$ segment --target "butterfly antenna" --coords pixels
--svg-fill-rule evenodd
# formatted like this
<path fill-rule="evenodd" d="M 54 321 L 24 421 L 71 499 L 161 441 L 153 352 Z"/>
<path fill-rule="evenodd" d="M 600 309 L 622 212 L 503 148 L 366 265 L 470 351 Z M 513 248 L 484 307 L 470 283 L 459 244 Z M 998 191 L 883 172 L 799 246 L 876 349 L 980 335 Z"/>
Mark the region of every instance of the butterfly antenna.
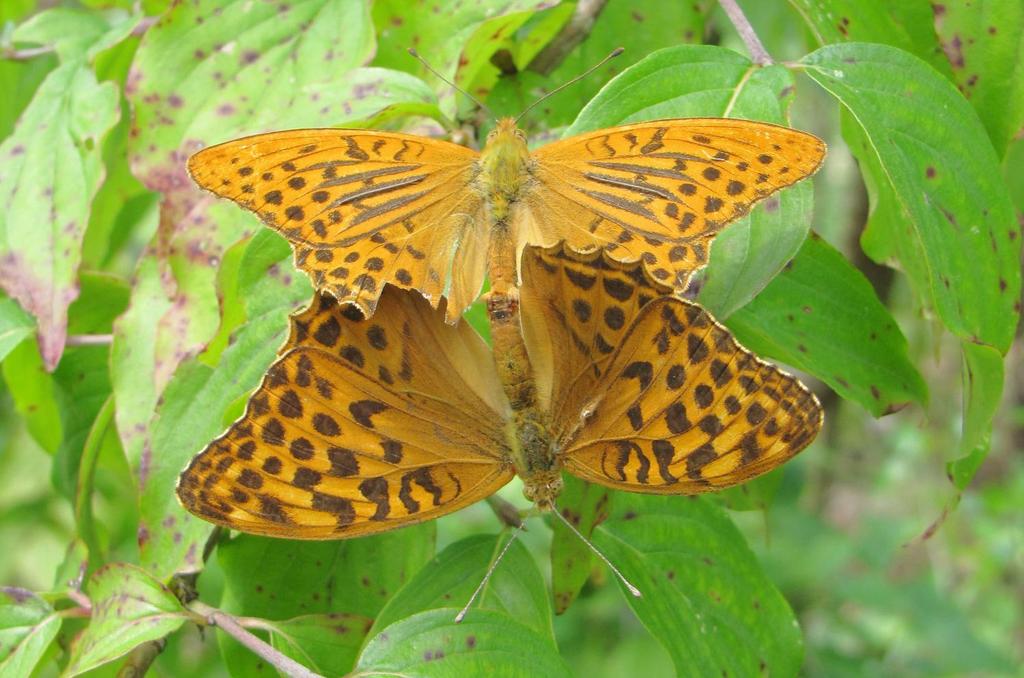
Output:
<path fill-rule="evenodd" d="M 582 533 L 565 518 L 557 507 L 554 507 L 553 513 L 586 545 L 599 557 L 618 578 L 634 597 L 642 597 L 641 591 L 630 582 L 625 577 L 596 546 L 591 543 Z"/>
<path fill-rule="evenodd" d="M 519 115 L 515 120 L 516 124 L 527 113 L 548 98 L 581 80 L 586 77 L 612 59 L 620 55 L 624 52 L 624 48 L 619 47 L 615 49 L 599 62 L 591 67 L 581 74 L 566 82 L 541 97 L 532 103 L 524 110 Z"/>
<path fill-rule="evenodd" d="M 493 117 L 493 113 L 489 107 L 465 90 L 461 88 L 432 67 L 415 49 L 410 47 L 407 51 L 413 57 L 419 61 L 427 70 L 457 91 L 464 95 L 472 101 L 479 107 L 484 110 Z"/>
<path fill-rule="evenodd" d="M 470 608 L 485 587 L 498 565 L 504 557 L 514 541 L 524 529 L 523 523 L 520 523 L 513 533 L 511 537 L 497 557 L 489 567 L 483 578 L 478 586 L 471 596 L 469 600 L 456 616 L 454 622 L 459 623 L 464 619 Z"/>

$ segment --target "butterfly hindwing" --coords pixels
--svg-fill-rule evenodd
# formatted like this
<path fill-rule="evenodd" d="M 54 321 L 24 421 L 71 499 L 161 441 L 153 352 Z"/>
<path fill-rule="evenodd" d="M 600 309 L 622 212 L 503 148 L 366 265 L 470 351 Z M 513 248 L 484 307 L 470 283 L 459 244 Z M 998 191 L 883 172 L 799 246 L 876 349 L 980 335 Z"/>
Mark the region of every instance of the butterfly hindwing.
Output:
<path fill-rule="evenodd" d="M 821 427 L 821 408 L 814 396 L 799 381 L 748 352 L 700 306 L 667 294 L 669 289 L 651 279 L 639 263 L 622 264 L 601 253 L 576 253 L 562 245 L 546 249 L 528 248 L 523 258 L 524 284 L 521 294 L 526 340 L 538 374 L 541 395 L 549 401 L 554 442 L 566 470 L 589 481 L 628 491 L 689 494 L 714 490 L 739 483 L 779 466 L 809 444 Z"/>
<path fill-rule="evenodd" d="M 822 410 L 815 396 L 795 378 L 762 361 L 738 344 L 728 331 L 698 305 L 672 297 L 662 297 L 644 307 L 621 342 L 598 390 L 604 396 L 595 405 L 564 455 L 568 472 L 608 486 L 642 492 L 688 494 L 711 491 L 741 483 L 781 465 L 811 443 L 822 425 Z"/>
<path fill-rule="evenodd" d="M 386 282 L 422 292 L 436 308 L 442 295 L 447 295 L 451 322 L 475 299 L 483 282 L 486 250 L 471 245 L 488 235 L 482 195 L 470 185 L 477 171 L 475 151 L 447 142 L 403 134 L 362 130 L 307 129 L 261 134 L 209 147 L 191 157 L 188 166 L 193 179 L 201 186 L 250 210 L 292 242 L 297 267 L 309 274 L 316 288 L 373 312 Z M 453 276 L 452 260 L 458 260 L 458 269 Z"/>
<path fill-rule="evenodd" d="M 564 239 L 572 249 L 581 250 L 604 247 L 619 261 L 643 260 L 657 280 L 681 290 L 694 270 L 706 264 L 711 240 L 726 224 L 746 214 L 754 203 L 814 173 L 824 157 L 825 145 L 813 135 L 766 123 L 725 119 L 680 119 L 628 125 L 570 137 L 534 151 L 536 187 L 525 196 L 520 242 L 550 246 Z"/>
<path fill-rule="evenodd" d="M 245 415 L 195 458 L 181 476 L 177 493 L 185 508 L 209 521 L 247 532 L 283 537 L 317 539 L 360 536 L 439 517 L 489 496 L 512 478 L 500 410 L 500 391 L 488 362 L 478 362 L 487 350 L 466 322 L 456 327 L 443 323 L 443 314 L 412 293 L 389 287 L 381 300 L 381 312 L 367 321 L 355 308 L 318 293 L 310 307 L 294 317 L 291 338 L 248 403 Z"/>

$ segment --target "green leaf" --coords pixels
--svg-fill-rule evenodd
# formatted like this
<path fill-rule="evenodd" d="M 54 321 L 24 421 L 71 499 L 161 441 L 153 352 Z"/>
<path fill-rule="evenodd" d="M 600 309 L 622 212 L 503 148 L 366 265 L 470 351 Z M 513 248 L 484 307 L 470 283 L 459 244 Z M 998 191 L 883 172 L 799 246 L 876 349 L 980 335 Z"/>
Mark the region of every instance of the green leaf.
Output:
<path fill-rule="evenodd" d="M 62 440 L 61 418 L 57 400 L 57 390 L 53 376 L 45 369 L 35 338 L 30 338 L 22 342 L 10 350 L 2 365 L 4 379 L 13 398 L 16 409 L 25 421 L 29 431 L 35 440 L 43 449 L 52 454 L 56 452 Z"/>
<path fill-rule="evenodd" d="M 728 488 L 715 493 L 712 497 L 719 501 L 721 506 L 732 511 L 766 511 L 770 506 L 782 482 L 785 472 L 785 468 L 781 467 L 745 482 L 741 485 Z"/>
<path fill-rule="evenodd" d="M 440 6 L 425 2 L 410 3 L 404 0 L 377 0 L 372 7 L 373 22 L 376 27 L 379 43 L 373 65 L 409 72 L 425 78 L 428 72 L 425 67 L 406 52 L 412 46 L 439 72 L 461 86 L 468 86 L 470 80 L 477 76 L 490 57 L 485 48 L 491 42 L 477 40 L 472 62 L 467 44 L 478 29 L 483 36 L 485 24 L 493 27 L 492 34 L 501 26 L 503 32 L 515 28 L 529 18 L 530 14 L 546 4 L 545 0 L 484 0 L 451 4 L 439 12 Z M 449 115 L 456 109 L 458 94 L 444 85 L 440 97 L 442 110 Z M 466 64 L 459 64 L 465 48 Z M 429 81 L 439 83 L 437 79 L 430 75 Z"/>
<path fill-rule="evenodd" d="M 748 59 L 730 50 L 707 46 L 680 46 L 656 52 L 620 74 L 590 101 L 567 131 L 566 136 L 620 124 L 645 120 L 691 117 L 731 117 L 755 119 L 778 123 L 783 122 L 793 86 L 792 76 L 783 67 L 756 68 Z M 716 315 L 726 316 L 752 299 L 798 250 L 809 229 L 813 202 L 810 182 L 805 182 L 773 196 L 754 208 L 749 215 L 728 226 L 716 239 L 711 251 L 707 287 L 701 299 Z"/>
<path fill-rule="evenodd" d="M 83 56 L 89 45 L 99 38 L 108 28 L 108 24 L 100 14 L 79 9 L 56 7 L 35 14 L 17 27 L 12 36 L 15 42 L 52 47 L 63 63 L 72 58 Z"/>
<path fill-rule="evenodd" d="M 125 563 L 112 563 L 98 570 L 89 580 L 88 593 L 92 602 L 91 621 L 75 644 L 66 675 L 73 676 L 84 673 L 124 655 L 140 644 L 161 638 L 179 628 L 190 616 L 173 594 L 158 581 L 139 568 Z"/>
<path fill-rule="evenodd" d="M 312 663 L 330 675 L 342 675 L 349 671 L 369 626 L 360 620 L 375 618 L 386 602 L 426 563 L 434 547 L 434 523 L 428 523 L 366 538 L 325 542 L 296 541 L 242 535 L 218 545 L 217 558 L 225 574 L 225 591 L 220 607 L 234 614 L 268 619 L 272 627 L 287 633 L 296 632 L 294 644 L 272 633 L 274 644 L 302 663 Z M 259 660 L 227 636 L 220 636 L 220 643 L 225 660 L 234 674 L 247 675 L 255 670 Z M 331 623 L 327 613 L 354 615 L 353 622 Z M 339 624 L 345 627 L 343 634 L 334 627 Z M 325 615 L 313 619 L 307 615 Z"/>
<path fill-rule="evenodd" d="M 890 186 L 899 204 L 902 220 L 873 225 L 865 237 L 865 248 L 874 259 L 896 256 L 920 299 L 935 310 L 947 328 L 962 339 L 991 345 L 1005 354 L 1020 316 L 1015 304 L 1020 298 L 1020 240 L 1016 240 L 1017 226 L 1008 192 L 1001 181 L 998 160 L 976 114 L 953 86 L 917 58 L 888 46 L 854 43 L 823 48 L 802 59 L 807 73 L 846 107 L 866 133 L 869 148 L 851 147 L 856 156 L 874 155 L 882 174 L 872 178 L 876 184 Z"/>
<path fill-rule="evenodd" d="M 993 418 L 1000 404 L 1004 379 L 1003 357 L 993 348 L 964 341 L 961 346 L 963 359 L 964 389 L 964 416 L 963 433 L 959 447 L 960 457 L 947 465 L 947 472 L 951 480 L 960 491 L 965 489 L 988 454 Z"/>
<path fill-rule="evenodd" d="M 9 0 L 0 5 L 0 22 L 16 21 L 29 14 L 36 8 L 36 0 Z"/>
<path fill-rule="evenodd" d="M 267 627 L 271 632 L 271 644 L 281 652 L 323 675 L 344 675 L 352 669 L 365 636 L 372 623 L 372 619 L 355 615 L 340 613 L 327 613 L 301 616 L 282 621 L 267 623 Z"/>
<path fill-rule="evenodd" d="M 79 466 L 84 444 L 100 409 L 111 393 L 108 346 L 77 346 L 68 349 L 53 375 L 61 421 L 62 440 L 55 456 L 52 472 L 54 487 L 68 498 L 73 497 L 79 474 Z M 91 334 L 110 333 L 113 322 L 124 310 L 128 303 L 128 288 L 119 278 L 105 274 L 82 272 L 79 282 L 81 294 L 70 306 L 68 312 L 70 332 L 74 334 Z"/>
<path fill-rule="evenodd" d="M 551 545 L 552 591 L 556 615 L 564 613 L 575 599 L 592 573 L 594 559 L 591 550 L 558 519 L 549 520 L 553 531 Z M 607 518 L 609 492 L 607 488 L 569 476 L 564 476 L 565 486 L 558 499 L 558 510 L 586 537 L 590 537 L 595 526 Z"/>
<path fill-rule="evenodd" d="M 138 51 L 126 89 L 136 115 L 130 147 L 134 173 L 151 189 L 164 193 L 159 230 L 138 269 L 132 305 L 116 331 L 112 370 L 119 403 L 117 419 L 129 459 L 138 467 L 144 455 L 146 423 L 172 374 L 182 362 L 199 353 L 215 337 L 221 319 L 217 302 L 217 269 L 226 250 L 248 232 L 259 228 L 257 219 L 236 206 L 204 194 L 185 177 L 184 162 L 191 152 L 204 144 L 272 127 L 333 124 L 385 114 L 404 103 L 430 101 L 433 95 L 424 84 L 403 74 L 351 70 L 368 58 L 373 41 L 365 5 L 312 0 L 282 4 L 204 1 L 178 4 L 148 32 Z M 280 123 L 281 110 L 288 110 L 288 125 Z M 289 86 L 267 86 L 274 81 Z"/>
<path fill-rule="evenodd" d="M 437 608 L 454 608 L 448 619 L 452 621 L 458 609 L 465 605 L 508 539 L 507 532 L 497 536 L 477 535 L 463 539 L 450 545 L 417 573 L 388 603 L 376 618 L 371 635 L 375 635 L 390 625 L 421 611 Z M 531 555 L 520 541 L 510 547 L 465 619 L 470 621 L 480 610 L 493 610 L 501 612 L 516 620 L 553 644 L 554 640 L 550 606 L 544 582 Z"/>
<path fill-rule="evenodd" d="M 805 22 L 819 45 L 856 41 L 888 44 L 911 53 L 926 61 L 943 75 L 951 76 L 951 68 L 938 47 L 932 3 L 922 0 L 913 0 L 901 2 L 863 2 L 859 0 L 830 0 L 825 4 L 812 0 L 789 0 Z"/>
<path fill-rule="evenodd" d="M 56 490 L 69 499 L 74 497 L 81 457 L 85 443 L 97 414 L 111 393 L 109 371 L 109 349 L 105 346 L 83 346 L 69 349 L 53 375 L 53 382 L 56 388 L 56 398 L 60 414 L 62 438 L 55 455 L 52 471 L 52 481 Z"/>
<path fill-rule="evenodd" d="M 532 8 L 525 11 L 501 15 L 482 22 L 463 43 L 454 80 L 467 91 L 476 93 L 479 98 L 485 97 L 498 81 L 502 73 L 491 61 L 493 55 L 510 42 L 515 40 L 522 26 L 535 16 Z M 463 108 L 472 104 L 467 97 L 454 93 Z"/>
<path fill-rule="evenodd" d="M 139 18 L 121 15 L 111 23 L 103 14 L 73 8 L 55 7 L 36 14 L 17 27 L 12 37 L 14 41 L 52 47 L 62 63 L 93 55 L 114 45 L 127 37 L 138 23 Z"/>
<path fill-rule="evenodd" d="M 79 276 L 80 296 L 69 306 L 69 331 L 74 334 L 106 334 L 112 331 L 113 323 L 125 310 L 129 303 L 130 290 L 127 284 L 118 277 L 103 273 L 83 271 Z"/>
<path fill-rule="evenodd" d="M 549 640 L 509 615 L 494 610 L 474 609 L 460 625 L 452 622 L 458 608 L 441 608 L 415 614 L 387 627 L 367 644 L 360 656 L 356 669 L 362 673 L 413 676 L 458 678 L 469 675 L 485 675 L 509 677 L 568 676 L 572 673 Z"/>
<path fill-rule="evenodd" d="M 320 542 L 290 540 L 241 534 L 220 544 L 217 550 L 217 558 L 226 575 L 225 592 L 221 607 L 229 612 L 272 619 L 288 619 L 300 615 L 341 611 L 366 617 L 377 617 L 386 602 L 424 566 L 433 551 L 435 526 L 432 522 L 363 538 Z"/>
<path fill-rule="evenodd" d="M 130 116 L 123 117 L 108 135 L 103 144 L 103 158 L 109 173 L 94 199 L 82 247 L 82 269 L 126 271 L 137 262 L 138 252 L 134 250 L 122 251 L 128 240 L 133 239 L 142 244 L 155 230 L 154 208 L 159 196 L 148 191 L 131 173 L 127 158 L 131 124 Z"/>
<path fill-rule="evenodd" d="M 92 72 L 77 60 L 54 69 L 43 82 L 11 135 L 0 147 L 0 157 L 4 158 L 0 181 L 0 195 L 4 196 L 5 209 L 0 212 L 0 284 L 22 307 L 37 318 L 40 348 L 47 368 L 53 370 L 63 351 L 67 329 L 67 307 L 78 294 L 75 277 L 81 255 L 80 251 L 92 199 L 104 177 L 101 153 L 101 139 L 118 119 L 118 90 L 112 83 L 98 83 Z"/>
<path fill-rule="evenodd" d="M 662 0 L 610 0 L 598 16 L 593 26 L 579 47 L 571 51 L 556 69 L 546 78 L 550 88 L 563 84 L 584 72 L 618 47 L 625 48 L 623 53 L 586 77 L 541 105 L 540 112 L 532 115 L 543 118 L 546 127 L 551 128 L 571 123 L 578 111 L 580 103 L 589 101 L 615 76 L 655 51 L 684 42 L 699 42 L 704 33 L 705 12 L 699 3 L 667 3 Z"/>
<path fill-rule="evenodd" d="M 943 50 L 953 69 L 953 79 L 977 112 L 985 126 L 998 155 L 1003 156 L 1012 140 L 1024 132 L 1024 5 L 1018 0 L 978 0 L 973 3 L 952 2 L 934 6 L 936 27 Z"/>
<path fill-rule="evenodd" d="M 200 353 L 215 335 L 220 321 L 217 288 L 218 267 L 225 250 L 243 236 L 245 226 L 256 228 L 255 219 L 230 204 L 211 205 L 214 199 L 210 198 L 186 210 L 186 216 L 171 229 L 175 211 L 166 201 L 161 210 L 161 225 L 148 252 L 137 264 L 130 305 L 115 324 L 111 360 L 111 377 L 118 404 L 116 420 L 128 460 L 140 475 L 149 422 L 153 417 L 159 399 L 180 364 Z M 280 295 L 271 295 L 272 302 L 281 303 Z"/>
<path fill-rule="evenodd" d="M 47 602 L 27 590 L 13 587 L 0 587 L 0 676 L 30 676 L 61 627 L 61 618 Z"/>
<path fill-rule="evenodd" d="M 51 70 L 58 64 L 56 58 L 52 54 L 25 61 L 18 61 L 7 59 L 0 59 L 0 90 L 5 92 L 4 106 L 0 107 L 0 139 L 6 138 L 13 132 L 17 120 L 31 100 L 40 84 Z M 0 2 L 0 20 L 8 4 Z"/>
<path fill-rule="evenodd" d="M 20 306 L 15 300 L 3 297 L 0 301 L 0 362 L 19 344 L 31 335 L 35 326 L 33 320 Z"/>
<path fill-rule="evenodd" d="M 838 252 L 816 235 L 811 235 L 784 271 L 769 284 L 758 297 L 730 317 L 725 324 L 747 348 L 760 355 L 769 356 L 817 376 L 844 398 L 856 401 L 877 417 L 897 410 L 911 402 L 926 403 L 928 388 L 907 355 L 907 341 L 886 307 L 881 303 L 867 279 Z"/>
<path fill-rule="evenodd" d="M 181 271 L 180 285 L 201 288 L 209 284 L 211 268 L 181 265 L 169 270 L 156 256 L 141 260 L 130 307 L 117 322 L 111 356 L 111 373 L 117 406 L 116 419 L 126 456 L 137 476 L 141 498 L 140 546 L 144 565 L 164 577 L 180 569 L 198 570 L 198 557 L 211 526 L 186 514 L 173 494 L 177 476 L 189 459 L 224 428 L 223 412 L 257 384 L 287 332 L 287 313 L 310 294 L 305 277 L 281 272 L 279 262 L 267 263 L 249 275 L 256 282 L 236 296 L 244 300 L 247 322 L 239 327 L 215 367 L 192 360 L 175 371 L 182 356 L 180 328 L 189 327 L 188 308 L 181 295 L 173 305 L 167 298 L 165 287 L 176 269 Z M 213 298 L 212 321 L 217 322 L 217 298 Z"/>
<path fill-rule="evenodd" d="M 407 77 L 391 79 L 378 72 L 355 74 L 351 71 L 371 58 L 374 41 L 368 7 L 363 2 L 335 2 L 331 0 L 296 0 L 285 4 L 242 0 L 201 0 L 175 4 L 158 24 L 148 30 L 136 55 L 126 90 L 136 114 L 132 164 L 136 176 L 152 189 L 169 194 L 185 182 L 183 163 L 187 156 L 202 146 L 259 131 L 300 127 L 328 126 L 372 117 L 388 105 L 402 101 L 389 95 L 393 81 L 399 97 L 412 93 Z"/>
<path fill-rule="evenodd" d="M 275 306 L 261 315 L 253 317 L 236 332 L 233 343 L 225 349 L 216 368 L 193 361 L 183 363 L 162 393 L 162 403 L 149 426 L 148 439 L 144 439 L 138 465 L 141 505 L 140 542 L 142 565 L 162 577 L 178 572 L 199 570 L 203 543 L 212 526 L 185 512 L 178 502 L 174 492 L 177 477 L 188 461 L 223 430 L 222 413 L 236 398 L 254 387 L 273 359 L 277 348 L 287 334 L 286 312 L 310 294 L 306 278 L 292 275 L 286 288 L 278 278 L 268 277 L 263 292 L 276 302 Z"/>
<path fill-rule="evenodd" d="M 707 500 L 690 497 L 661 497 L 618 492 L 613 493 L 611 516 L 594 531 L 594 542 L 642 593 L 641 599 L 624 594 L 639 619 L 671 655 L 678 676 L 701 676 L 796 675 L 802 660 L 802 641 L 796 618 L 781 594 L 772 585 L 733 524 L 722 511 Z"/>

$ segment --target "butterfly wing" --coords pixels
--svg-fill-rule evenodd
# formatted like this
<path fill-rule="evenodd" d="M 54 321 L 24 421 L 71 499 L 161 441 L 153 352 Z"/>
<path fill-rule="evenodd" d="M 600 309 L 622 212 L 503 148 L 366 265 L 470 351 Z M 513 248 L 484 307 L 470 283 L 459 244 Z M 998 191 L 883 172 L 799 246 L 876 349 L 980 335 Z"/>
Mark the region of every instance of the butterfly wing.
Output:
<path fill-rule="evenodd" d="M 189 172 L 200 186 L 257 214 L 267 225 L 283 234 L 293 245 L 296 265 L 310 276 L 316 288 L 327 291 L 340 300 L 353 302 L 372 314 L 386 282 L 422 292 L 436 308 L 442 295 L 448 295 L 449 321 L 455 321 L 478 294 L 484 277 L 486 247 L 478 244 L 487 237 L 482 198 L 473 187 L 477 153 L 460 145 L 403 134 L 358 130 L 312 129 L 261 134 L 206 148 L 189 158 Z M 453 275 L 452 261 L 460 262 Z"/>
<path fill-rule="evenodd" d="M 585 250 L 603 246 L 620 261 L 643 259 L 657 280 L 682 289 L 693 271 L 706 264 L 711 240 L 725 225 L 747 213 L 754 203 L 814 173 L 824 157 L 825 145 L 813 135 L 766 123 L 729 119 L 680 119 L 628 125 L 576 136 L 547 145 L 534 152 L 533 190 L 527 192 L 519 221 L 519 243 L 550 246 L 564 239 L 572 249 Z"/>
<path fill-rule="evenodd" d="M 553 421 L 571 421 L 597 396 L 599 384 L 623 335 L 641 308 L 655 298 L 671 292 L 671 288 L 657 283 L 638 263 L 626 264 L 618 262 L 601 249 L 584 253 L 574 252 L 562 244 L 549 248 L 528 247 L 522 256 L 523 286 L 519 292 L 525 339 L 536 374 L 540 404 L 550 413 Z"/>
<path fill-rule="evenodd" d="M 799 381 L 752 355 L 698 305 L 670 296 L 658 296 L 665 289 L 645 276 L 641 265 L 618 264 L 605 256 L 586 255 L 558 247 L 545 250 L 530 247 L 524 255 L 524 285 L 521 295 L 527 326 L 526 338 L 532 358 L 549 354 L 558 358 L 535 361 L 550 395 L 553 426 L 566 470 L 586 480 L 619 489 L 651 493 L 692 494 L 732 486 L 779 466 L 809 444 L 820 428 L 823 416 L 817 400 Z"/>
<path fill-rule="evenodd" d="M 368 320 L 352 305 L 341 305 L 326 294 L 318 294 L 309 308 L 293 317 L 291 338 L 249 401 L 245 415 L 194 459 L 179 479 L 178 496 L 187 510 L 211 522 L 250 533 L 301 539 L 345 538 L 366 535 L 439 517 L 489 496 L 512 478 L 503 428 L 506 407 L 486 347 L 466 322 L 452 327 L 419 296 L 390 286 L 382 296 L 380 312 Z"/>

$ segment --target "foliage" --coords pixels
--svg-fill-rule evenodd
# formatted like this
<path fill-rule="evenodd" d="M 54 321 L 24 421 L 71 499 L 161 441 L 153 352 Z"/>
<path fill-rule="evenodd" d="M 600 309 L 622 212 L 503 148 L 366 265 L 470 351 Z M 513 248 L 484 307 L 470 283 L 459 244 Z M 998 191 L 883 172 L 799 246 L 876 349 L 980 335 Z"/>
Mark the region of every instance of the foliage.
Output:
<path fill-rule="evenodd" d="M 1011 453 L 1024 425 L 1019 334 L 1024 186 L 1016 175 L 1024 154 L 1024 11 L 1018 1 L 867 3 L 839 0 L 745 3 L 754 29 L 780 63 L 756 66 L 725 13 L 711 4 L 609 1 L 578 46 L 541 67 L 589 3 L 512 0 L 453 3 L 334 0 L 80 1 L 19 0 L 1 5 L 0 81 L 7 93 L 0 115 L 0 500 L 0 541 L 24 546 L 0 554 L 0 675 L 106 675 L 115 666 L 151 667 L 155 675 L 268 675 L 272 669 L 229 633 L 194 633 L 225 612 L 281 653 L 324 675 L 382 671 L 416 675 L 615 675 L 641 672 L 695 675 L 1011 674 L 1020 663 L 1022 542 L 1015 514 L 1024 499 L 1024 466 Z M 718 237 L 697 297 L 749 348 L 817 378 L 830 421 L 819 442 L 779 472 L 711 498 L 664 498 L 622 494 L 571 481 L 563 495 L 563 511 L 644 594 L 632 599 L 561 522 L 535 520 L 494 572 L 462 625 L 452 621 L 509 537 L 482 505 L 426 525 L 350 542 L 305 543 L 226 535 L 184 512 L 174 497 L 174 480 L 187 461 L 239 414 L 286 333 L 288 313 L 310 297 L 309 282 L 292 267 L 288 245 L 245 213 L 198 190 L 185 174 L 184 160 L 202 146 L 260 131 L 305 126 L 375 127 L 480 140 L 493 123 L 404 50 L 412 45 L 444 75 L 501 114 L 515 114 L 620 44 L 629 51 L 527 114 L 524 124 L 536 142 L 631 121 L 694 116 L 747 117 L 811 129 L 831 144 L 822 174 L 765 202 Z M 486 336 L 486 317 L 477 306 L 466 317 Z"/>

